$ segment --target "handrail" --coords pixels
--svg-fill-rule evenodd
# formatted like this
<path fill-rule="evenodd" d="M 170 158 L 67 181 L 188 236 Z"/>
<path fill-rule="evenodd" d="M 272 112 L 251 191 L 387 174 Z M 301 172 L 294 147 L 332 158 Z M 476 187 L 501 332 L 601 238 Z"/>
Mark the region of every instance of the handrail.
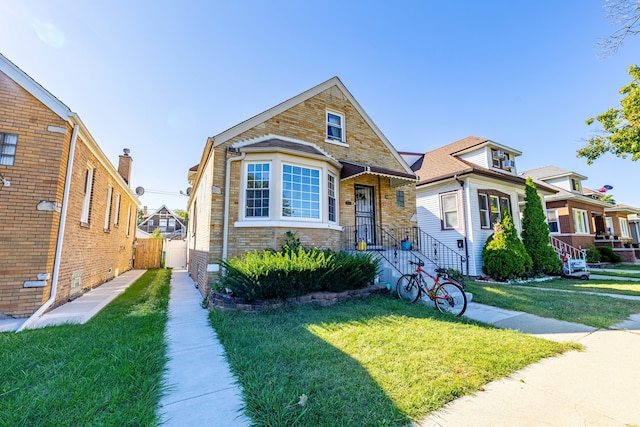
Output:
<path fill-rule="evenodd" d="M 343 237 L 342 248 L 346 250 L 358 250 L 358 239 L 363 239 L 367 244 L 366 251 L 376 251 L 384 258 L 398 271 L 403 275 L 414 271 L 407 261 L 427 260 L 438 268 L 459 270 L 463 275 L 466 274 L 466 258 L 422 230 L 418 227 L 399 228 L 385 229 L 379 226 L 369 226 L 358 229 L 354 226 L 344 226 L 343 231 Z"/>
<path fill-rule="evenodd" d="M 561 240 L 553 236 L 550 236 L 550 242 L 555 251 L 559 257 L 563 256 L 564 254 L 568 255 L 572 259 L 586 259 L 586 249 L 576 248 Z"/>

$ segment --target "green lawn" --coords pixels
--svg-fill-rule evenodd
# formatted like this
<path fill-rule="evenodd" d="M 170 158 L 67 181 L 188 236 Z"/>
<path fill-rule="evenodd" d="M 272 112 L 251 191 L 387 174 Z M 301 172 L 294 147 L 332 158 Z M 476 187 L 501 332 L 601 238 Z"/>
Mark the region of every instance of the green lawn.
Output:
<path fill-rule="evenodd" d="M 14 333 L 0 333 L 0 426 L 155 426 L 159 420 L 156 411 L 161 393 L 161 379 L 165 363 L 164 330 L 167 316 L 170 270 L 149 270 L 123 294 L 85 325 L 65 325 Z"/>
<path fill-rule="evenodd" d="M 467 281 L 467 291 L 472 293 L 474 302 L 480 303 L 557 319 L 580 323 L 600 328 L 607 328 L 623 321 L 628 318 L 630 314 L 640 313 L 640 301 L 622 299 L 576 292 L 559 292 L 534 289 L 529 287 L 545 287 L 559 289 L 622 294 L 640 295 L 640 282 L 625 283 L 593 280 L 585 281 L 556 279 L 548 282 L 536 282 L 526 286 L 477 282 Z"/>
<path fill-rule="evenodd" d="M 445 315 L 421 304 L 412 304 L 386 296 L 375 296 L 364 300 L 352 301 L 331 307 L 299 307 L 259 313 L 213 310 L 210 315 L 210 320 L 227 352 L 230 363 L 242 386 L 248 414 L 257 426 L 401 426 L 418 419 L 456 398 L 474 392 L 490 381 L 507 375 L 544 357 L 551 357 L 579 346 L 572 344 L 551 342 L 507 330 L 501 330 L 460 318 Z"/>
<path fill-rule="evenodd" d="M 612 264 L 605 267 L 608 269 L 633 270 L 637 270 L 640 271 L 640 264 Z M 592 271 L 597 271 L 597 269 L 593 269 Z"/>
<path fill-rule="evenodd" d="M 591 274 L 600 275 L 611 276 L 615 278 L 640 278 L 640 270 L 636 273 L 631 273 L 623 271 L 603 271 L 599 269 L 592 269 L 590 270 Z"/>

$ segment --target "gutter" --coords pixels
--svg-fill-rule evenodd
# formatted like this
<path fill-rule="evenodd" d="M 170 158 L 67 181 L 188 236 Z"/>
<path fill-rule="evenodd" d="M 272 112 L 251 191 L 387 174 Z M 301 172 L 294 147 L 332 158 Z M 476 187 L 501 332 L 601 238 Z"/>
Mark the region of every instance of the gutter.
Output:
<path fill-rule="evenodd" d="M 56 298 L 61 259 L 62 255 L 63 240 L 66 223 L 67 210 L 70 191 L 74 157 L 79 125 L 75 123 L 70 144 L 67 168 L 65 178 L 65 182 L 60 220 L 56 244 L 56 248 L 51 286 L 50 296 L 48 300 L 19 327 L 15 332 L 20 332 L 28 327 L 36 320 L 52 305 Z"/>
<path fill-rule="evenodd" d="M 227 260 L 228 246 L 229 207 L 230 201 L 230 193 L 229 189 L 230 185 L 230 173 L 231 163 L 235 161 L 240 161 L 244 159 L 247 153 L 242 152 L 240 156 L 231 157 L 227 159 L 225 175 L 225 190 L 224 207 L 223 230 L 223 236 L 222 259 Z"/>
<path fill-rule="evenodd" d="M 460 184 L 462 192 L 462 209 L 464 213 L 464 220 L 463 222 L 464 226 L 463 230 L 464 242 L 465 256 L 466 264 L 467 276 L 469 276 L 469 258 L 467 230 L 467 218 L 470 218 L 470 214 L 466 211 L 466 200 L 465 195 L 466 191 L 465 184 L 465 180 L 459 178 L 457 174 L 453 178 Z"/>

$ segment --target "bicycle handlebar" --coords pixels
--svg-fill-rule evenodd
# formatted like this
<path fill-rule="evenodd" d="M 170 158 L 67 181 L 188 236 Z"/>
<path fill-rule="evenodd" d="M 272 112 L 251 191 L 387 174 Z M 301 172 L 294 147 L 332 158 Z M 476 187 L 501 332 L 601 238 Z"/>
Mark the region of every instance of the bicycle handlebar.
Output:
<path fill-rule="evenodd" d="M 409 260 L 408 263 L 413 265 L 417 265 L 421 267 L 425 265 L 423 261 L 421 260 L 420 260 L 417 262 Z"/>

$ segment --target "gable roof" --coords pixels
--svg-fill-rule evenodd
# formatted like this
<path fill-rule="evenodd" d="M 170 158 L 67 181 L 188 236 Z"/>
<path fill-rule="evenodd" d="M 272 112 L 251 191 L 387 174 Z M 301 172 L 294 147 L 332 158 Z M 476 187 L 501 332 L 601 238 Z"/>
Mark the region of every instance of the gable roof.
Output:
<path fill-rule="evenodd" d="M 513 152 L 517 155 L 522 154 L 517 150 L 497 143 L 488 139 L 475 136 L 470 136 L 428 152 L 413 164 L 412 168 L 419 177 L 417 186 L 429 184 L 444 180 L 471 174 L 479 175 L 524 186 L 526 182 L 524 178 L 517 176 L 503 173 L 482 167 L 458 157 L 458 155 L 481 148 L 488 145 L 499 148 L 504 148 L 509 151 Z M 541 191 L 553 193 L 558 191 L 542 183 L 537 182 L 536 187 Z"/>
<path fill-rule="evenodd" d="M 181 217 L 177 215 L 163 204 L 163 205 L 151 214 L 147 216 L 147 218 L 142 221 L 138 226 L 139 227 L 147 223 L 149 219 L 150 219 L 159 214 L 161 211 L 165 210 L 172 216 L 177 220 L 179 221 L 182 226 L 184 226 L 184 219 Z"/>
<path fill-rule="evenodd" d="M 582 180 L 589 178 L 576 172 L 551 165 L 540 167 L 521 172 L 520 175 L 525 176 L 530 176 L 535 179 L 544 180 L 558 178 L 563 177 L 574 176 Z"/>
<path fill-rule="evenodd" d="M 46 106 L 65 121 L 75 115 L 68 107 L 23 71 L 0 53 L 0 70 Z"/>

